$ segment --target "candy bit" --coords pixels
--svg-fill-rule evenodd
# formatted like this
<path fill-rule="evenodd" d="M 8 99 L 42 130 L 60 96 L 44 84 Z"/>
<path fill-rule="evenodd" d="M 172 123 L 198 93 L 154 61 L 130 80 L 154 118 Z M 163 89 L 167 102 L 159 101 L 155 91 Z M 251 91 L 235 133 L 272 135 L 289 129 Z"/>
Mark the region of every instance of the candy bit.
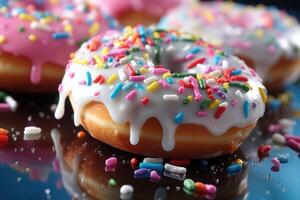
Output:
<path fill-rule="evenodd" d="M 86 135 L 84 131 L 79 131 L 77 134 L 77 138 L 81 139 L 85 137 L 85 135 Z"/>
<path fill-rule="evenodd" d="M 111 157 L 109 158 L 105 161 L 105 163 L 106 167 L 110 167 L 108 168 L 112 167 L 116 167 L 118 163 L 118 159 L 115 157 Z"/>
<path fill-rule="evenodd" d="M 289 139 L 286 140 L 287 144 L 287 146 L 288 146 L 292 149 L 299 153 L 300 153 L 300 143 L 298 142 L 294 139 L 289 138 Z"/>
<path fill-rule="evenodd" d="M 185 188 L 190 191 L 194 191 L 195 189 L 195 182 L 191 179 L 185 179 L 183 183 L 184 187 Z"/>
<path fill-rule="evenodd" d="M 273 167 L 274 167 L 279 169 L 281 165 L 280 162 L 277 157 L 273 157 L 275 158 L 272 158 Z"/>
<path fill-rule="evenodd" d="M 137 167 L 138 161 L 136 158 L 132 158 L 130 161 L 131 167 L 135 169 Z"/>
<path fill-rule="evenodd" d="M 109 186 L 111 186 L 112 187 L 117 185 L 117 183 L 115 179 L 111 178 L 111 180 L 110 178 L 108 182 Z"/>
<path fill-rule="evenodd" d="M 151 171 L 150 175 L 150 179 L 153 181 L 157 182 L 161 180 L 161 176 L 155 171 Z"/>
<path fill-rule="evenodd" d="M 6 129 L 0 128 L 0 148 L 5 147 L 3 146 L 7 145 L 8 141 L 9 141 L 8 134 L 9 133 Z"/>
<path fill-rule="evenodd" d="M 141 104 L 146 105 L 150 102 L 149 98 L 147 97 L 143 97 L 140 101 Z"/>
<path fill-rule="evenodd" d="M 271 151 L 272 147 L 269 145 L 262 145 L 260 146 L 259 146 L 257 151 L 259 159 L 262 159 L 266 157 L 269 157 L 269 152 Z"/>

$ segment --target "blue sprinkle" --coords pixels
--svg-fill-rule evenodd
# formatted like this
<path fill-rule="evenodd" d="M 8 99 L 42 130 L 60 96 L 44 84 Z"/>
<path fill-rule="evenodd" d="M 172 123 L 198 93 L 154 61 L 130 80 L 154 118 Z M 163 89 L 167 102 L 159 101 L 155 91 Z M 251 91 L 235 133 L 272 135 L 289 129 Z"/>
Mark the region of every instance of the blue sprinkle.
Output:
<path fill-rule="evenodd" d="M 281 164 L 285 164 L 288 163 L 288 156 L 284 155 L 281 155 L 277 156 L 277 157 Z"/>
<path fill-rule="evenodd" d="M 235 69 L 237 70 L 233 70 L 231 73 L 231 75 L 237 75 L 241 74 L 241 70 L 239 69 Z"/>
<path fill-rule="evenodd" d="M 200 50 L 200 48 L 199 47 L 195 47 L 191 49 L 190 52 L 190 53 L 195 54 L 199 52 Z"/>
<path fill-rule="evenodd" d="M 137 83 L 133 86 L 136 88 L 140 91 L 145 91 L 145 89 L 144 85 Z"/>
<path fill-rule="evenodd" d="M 86 83 L 87 86 L 91 86 L 92 82 L 92 79 L 91 74 L 88 70 L 86 73 L 87 82 Z"/>
<path fill-rule="evenodd" d="M 174 79 L 171 77 L 169 77 L 166 79 L 167 83 L 172 84 L 174 83 Z"/>
<path fill-rule="evenodd" d="M 138 169 L 134 171 L 134 177 L 137 178 L 148 178 L 150 177 L 151 169 L 140 168 L 142 169 Z"/>
<path fill-rule="evenodd" d="M 113 62 L 114 57 L 113 59 L 113 57 L 108 57 L 108 62 L 107 60 L 108 63 Z"/>
<path fill-rule="evenodd" d="M 272 99 L 274 100 L 270 101 L 268 105 L 271 111 L 275 111 L 275 112 L 279 111 L 281 105 L 281 101 L 278 99 Z"/>
<path fill-rule="evenodd" d="M 248 100 L 247 99 L 244 103 L 243 107 L 244 117 L 247 118 L 249 117 L 250 108 L 250 104 Z"/>
<path fill-rule="evenodd" d="M 237 163 L 233 164 L 228 167 L 227 167 L 226 171 L 230 176 L 238 173 L 242 170 L 242 165 Z"/>
<path fill-rule="evenodd" d="M 215 64 L 218 64 L 219 63 L 221 58 L 220 55 L 216 55 L 214 58 Z"/>
<path fill-rule="evenodd" d="M 139 164 L 140 169 L 141 168 L 153 170 L 158 171 L 163 171 L 163 165 L 159 163 L 149 163 L 143 162 Z"/>
<path fill-rule="evenodd" d="M 180 112 L 174 117 L 174 122 L 177 124 L 181 123 L 184 119 L 184 113 Z"/>
<path fill-rule="evenodd" d="M 131 82 L 129 82 L 125 84 L 122 88 L 123 91 L 129 91 L 133 86 L 134 88 L 135 83 Z"/>
<path fill-rule="evenodd" d="M 110 96 L 111 99 L 115 99 L 117 97 L 121 90 L 123 86 L 123 84 L 122 83 L 118 83 L 111 93 Z"/>
<path fill-rule="evenodd" d="M 140 36 L 145 36 L 145 30 L 144 26 L 139 26 L 138 29 Z"/>
<path fill-rule="evenodd" d="M 56 32 L 58 33 L 53 33 L 52 36 L 53 39 L 65 39 L 70 37 L 69 33 L 65 32 Z"/>

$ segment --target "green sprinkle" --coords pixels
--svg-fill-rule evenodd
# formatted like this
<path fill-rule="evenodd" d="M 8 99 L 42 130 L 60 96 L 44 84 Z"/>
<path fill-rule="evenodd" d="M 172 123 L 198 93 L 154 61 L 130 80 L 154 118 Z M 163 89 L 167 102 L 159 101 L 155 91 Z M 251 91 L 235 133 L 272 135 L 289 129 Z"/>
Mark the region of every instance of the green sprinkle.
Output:
<path fill-rule="evenodd" d="M 25 31 L 25 27 L 21 26 L 18 28 L 18 31 L 22 33 L 23 32 Z"/>
<path fill-rule="evenodd" d="M 7 95 L 5 92 L 1 91 L 0 92 L 0 101 L 2 102 L 6 100 L 4 99 L 8 96 Z"/>
<path fill-rule="evenodd" d="M 206 84 L 204 80 L 202 79 L 200 79 L 199 82 L 199 87 L 202 89 L 206 89 Z"/>
<path fill-rule="evenodd" d="M 183 100 L 183 104 L 185 105 L 189 104 L 189 101 L 187 97 L 186 96 Z"/>
<path fill-rule="evenodd" d="M 208 108 L 211 103 L 211 100 L 209 99 L 205 99 L 207 100 L 203 100 L 199 105 L 199 108 L 204 109 L 204 108 Z"/>
<path fill-rule="evenodd" d="M 191 179 L 185 179 L 183 185 L 185 186 L 183 187 L 187 189 L 187 190 L 191 191 L 195 190 L 195 182 Z"/>
<path fill-rule="evenodd" d="M 240 88 L 247 92 L 249 91 L 249 87 L 245 85 L 239 83 L 233 82 L 228 84 L 230 85 L 228 86 Z"/>
<path fill-rule="evenodd" d="M 108 182 L 109 186 L 111 186 L 112 187 L 117 185 L 117 183 L 115 179 L 111 178 L 111 180 L 110 178 Z"/>
<path fill-rule="evenodd" d="M 191 76 L 196 77 L 197 75 L 198 74 L 190 73 L 173 73 L 171 76 L 171 77 L 176 78 L 183 78 L 189 76 Z"/>
<path fill-rule="evenodd" d="M 135 52 L 140 51 L 140 48 L 138 47 L 132 47 L 130 50 L 130 52 Z"/>

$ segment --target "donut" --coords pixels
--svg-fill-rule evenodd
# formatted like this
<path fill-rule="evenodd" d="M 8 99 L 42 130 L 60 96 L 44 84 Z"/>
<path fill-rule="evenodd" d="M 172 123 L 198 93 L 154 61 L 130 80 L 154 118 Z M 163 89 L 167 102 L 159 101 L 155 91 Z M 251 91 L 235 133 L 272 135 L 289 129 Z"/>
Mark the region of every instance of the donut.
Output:
<path fill-rule="evenodd" d="M 42 92 L 44 93 L 55 92 L 64 72 L 64 66 L 66 65 L 71 53 L 76 51 L 80 44 L 90 37 L 115 25 L 114 21 L 107 18 L 96 7 L 91 4 L 84 3 L 76 4 L 70 1 L 62 3 L 62 2 L 46 0 L 48 1 L 36 1 L 40 4 L 34 4 L 35 1 L 9 1 L 0 5 L 0 89 L 23 92 Z"/>
<path fill-rule="evenodd" d="M 165 1 L 157 0 L 148 1 L 146 0 L 128 0 L 124 1 L 114 0 L 93 0 L 93 3 L 99 5 L 103 11 L 116 18 L 121 24 L 130 25 L 139 25 L 137 24 L 149 25 L 158 22 L 161 16 L 168 10 L 174 7 L 182 2 L 182 0 L 163 0 Z"/>
<path fill-rule="evenodd" d="M 99 35 L 84 43 L 67 65 L 65 74 L 59 89 L 59 100 L 55 114 L 56 119 L 63 117 L 65 100 L 68 96 L 74 109 L 74 121 L 76 126 L 83 125 L 95 138 L 120 149 L 144 155 L 164 157 L 189 158 L 211 157 L 235 151 L 255 126 L 257 121 L 264 113 L 267 94 L 260 77 L 241 60 L 236 57 L 227 54 L 193 35 L 149 27 L 137 26 L 139 27 L 127 27 L 120 31 L 109 31 L 103 35 Z M 90 48 L 95 46 L 99 48 Z"/>
<path fill-rule="evenodd" d="M 300 29 L 299 24 L 296 19 L 284 12 L 273 7 L 243 5 L 231 2 L 219 2 L 189 2 L 170 11 L 163 17 L 158 26 L 162 28 L 174 29 L 178 29 L 196 34 L 200 34 L 204 39 L 216 45 L 223 46 L 231 51 L 234 55 L 238 56 L 246 62 L 249 66 L 254 68 L 264 81 L 268 89 L 273 90 L 277 90 L 282 87 L 297 80 L 300 70 L 300 53 L 300 38 L 299 40 Z"/>

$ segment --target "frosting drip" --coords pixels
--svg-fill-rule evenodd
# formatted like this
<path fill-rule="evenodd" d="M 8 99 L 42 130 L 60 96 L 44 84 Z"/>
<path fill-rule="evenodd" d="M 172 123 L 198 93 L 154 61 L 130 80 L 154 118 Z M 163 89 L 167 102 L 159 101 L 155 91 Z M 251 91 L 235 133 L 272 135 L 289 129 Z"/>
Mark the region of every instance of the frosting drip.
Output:
<path fill-rule="evenodd" d="M 141 26 L 133 28 L 127 27 L 121 32 L 112 31 L 100 36 L 95 37 L 82 45 L 68 65 L 62 83 L 59 88 L 60 99 L 54 116 L 59 119 L 63 116 L 65 101 L 68 95 L 72 95 L 75 125 L 79 125 L 81 109 L 88 103 L 93 101 L 103 103 L 107 109 L 112 119 L 117 123 L 130 122 L 130 142 L 134 145 L 138 143 L 141 128 L 148 119 L 154 117 L 160 122 L 163 132 L 162 147 L 167 151 L 171 151 L 175 145 L 175 134 L 177 127 L 181 124 L 193 124 L 205 126 L 215 137 L 222 134 L 232 127 L 244 127 L 257 121 L 264 113 L 266 97 L 266 90 L 257 74 L 246 66 L 244 62 L 233 56 L 228 55 L 201 40 L 195 36 L 172 31 L 167 31 L 154 28 L 146 28 Z"/>

